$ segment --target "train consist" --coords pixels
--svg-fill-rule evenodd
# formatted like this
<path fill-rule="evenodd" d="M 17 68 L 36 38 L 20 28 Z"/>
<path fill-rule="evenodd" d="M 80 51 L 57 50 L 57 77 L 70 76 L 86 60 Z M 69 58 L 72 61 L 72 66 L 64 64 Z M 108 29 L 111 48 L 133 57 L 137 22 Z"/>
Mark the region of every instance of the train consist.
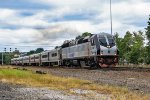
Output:
<path fill-rule="evenodd" d="M 14 65 L 26 65 L 24 66 L 31 65 L 40 66 L 44 65 L 45 66 L 52 66 L 56 65 L 61 66 L 70 66 L 91 67 L 96 67 L 94 66 L 101 67 L 115 67 L 118 62 L 118 50 L 115 44 L 113 36 L 107 33 L 102 33 L 98 34 L 94 34 L 90 36 L 84 37 L 86 38 L 82 38 L 75 40 L 69 41 L 65 41 L 60 47 L 52 50 L 46 51 L 40 53 L 22 57 L 16 58 L 11 59 L 11 64 Z"/>

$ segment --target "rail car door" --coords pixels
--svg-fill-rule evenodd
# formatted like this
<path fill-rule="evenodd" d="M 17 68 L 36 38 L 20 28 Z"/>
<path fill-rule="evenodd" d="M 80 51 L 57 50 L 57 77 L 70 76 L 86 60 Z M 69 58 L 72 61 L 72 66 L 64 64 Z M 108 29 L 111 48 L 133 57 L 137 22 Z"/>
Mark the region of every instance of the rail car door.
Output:
<path fill-rule="evenodd" d="M 96 45 L 94 38 L 91 38 L 90 42 L 91 41 L 90 45 L 91 44 L 90 46 L 89 44 L 89 47 L 90 51 L 89 49 L 90 53 L 89 52 L 90 56 L 96 56 L 97 52 Z"/>

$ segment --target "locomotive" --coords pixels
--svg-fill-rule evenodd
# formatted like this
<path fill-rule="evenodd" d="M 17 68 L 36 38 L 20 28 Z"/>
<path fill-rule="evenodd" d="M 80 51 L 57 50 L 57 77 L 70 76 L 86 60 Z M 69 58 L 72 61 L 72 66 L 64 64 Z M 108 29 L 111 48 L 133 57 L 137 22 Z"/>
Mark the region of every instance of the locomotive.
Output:
<path fill-rule="evenodd" d="M 56 48 L 52 50 L 45 51 L 40 53 L 22 57 L 16 58 L 11 59 L 11 64 L 14 65 L 31 65 L 42 66 L 40 65 L 52 66 L 56 65 L 61 66 L 69 66 L 69 67 L 73 66 L 88 67 L 92 68 L 93 67 L 115 67 L 118 62 L 118 53 L 119 53 L 114 40 L 113 35 L 111 35 L 107 33 L 100 33 L 98 34 L 93 34 L 90 36 L 89 36 L 75 40 L 70 41 L 66 41 L 58 48 Z"/>

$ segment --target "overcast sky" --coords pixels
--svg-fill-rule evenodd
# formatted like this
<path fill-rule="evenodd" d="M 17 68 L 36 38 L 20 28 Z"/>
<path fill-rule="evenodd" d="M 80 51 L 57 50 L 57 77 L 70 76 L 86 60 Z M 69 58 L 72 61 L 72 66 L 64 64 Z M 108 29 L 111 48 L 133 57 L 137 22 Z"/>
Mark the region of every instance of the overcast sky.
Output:
<path fill-rule="evenodd" d="M 52 49 L 56 45 L 61 45 L 64 40 L 74 38 L 78 35 L 84 32 L 88 32 L 95 33 L 105 32 L 110 33 L 109 4 L 109 0 L 0 0 L 0 51 L 3 51 L 6 47 L 8 52 L 10 47 L 14 50 L 14 48 L 18 48 L 21 51 L 27 51 L 39 47 L 43 47 L 46 49 Z M 150 0 L 112 0 L 113 25 L 113 33 L 118 32 L 122 37 L 126 31 L 137 31 L 141 30 L 144 31 L 144 29 L 147 25 L 148 18 L 150 14 Z"/>

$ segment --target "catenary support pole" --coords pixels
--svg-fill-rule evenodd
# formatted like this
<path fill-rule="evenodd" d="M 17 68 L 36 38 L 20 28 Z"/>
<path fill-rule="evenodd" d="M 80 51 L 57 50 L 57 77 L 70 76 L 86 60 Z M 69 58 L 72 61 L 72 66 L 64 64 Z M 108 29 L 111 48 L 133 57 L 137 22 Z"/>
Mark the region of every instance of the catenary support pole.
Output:
<path fill-rule="evenodd" d="M 112 1 L 110 0 L 110 19 L 111 29 L 111 36 L 113 32 L 112 31 L 113 31 L 112 28 Z"/>

